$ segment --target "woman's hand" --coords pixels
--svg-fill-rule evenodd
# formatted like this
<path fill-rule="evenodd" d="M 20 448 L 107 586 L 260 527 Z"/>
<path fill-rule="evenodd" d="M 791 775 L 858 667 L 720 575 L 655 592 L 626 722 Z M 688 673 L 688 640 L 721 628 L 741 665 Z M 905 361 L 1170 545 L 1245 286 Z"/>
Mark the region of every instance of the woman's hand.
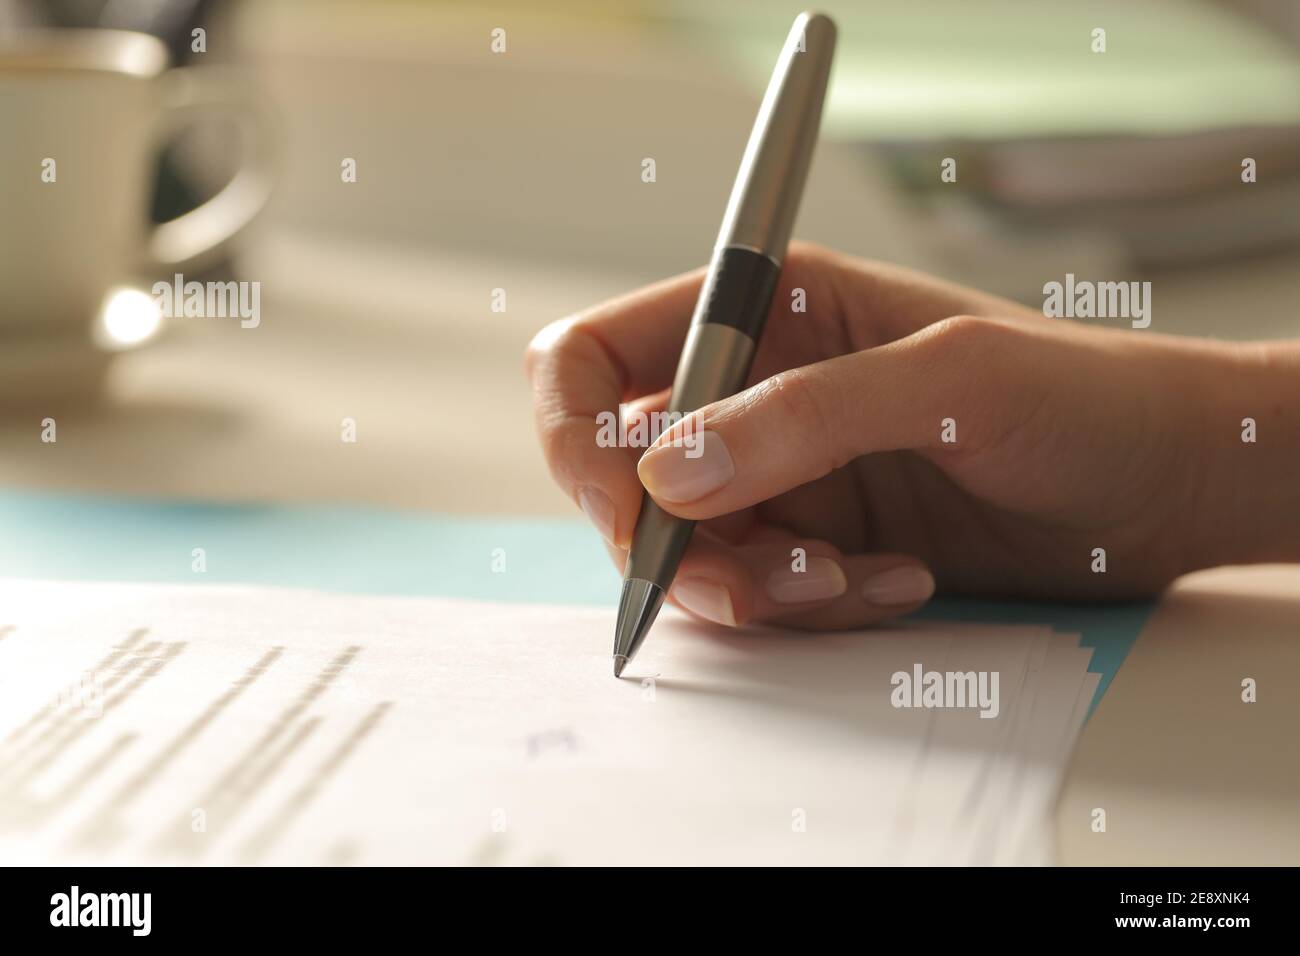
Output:
<path fill-rule="evenodd" d="M 1297 489 L 1298 408 L 1300 364 L 1294 345 L 1235 346 L 1051 320 L 1014 303 L 896 268 L 797 244 L 787 259 L 747 391 L 694 412 L 639 458 L 641 449 L 600 447 L 598 415 L 629 401 L 639 411 L 663 410 L 703 274 L 702 270 L 669 280 L 546 328 L 528 350 L 538 429 L 551 473 L 601 530 L 621 570 L 644 490 L 676 515 L 701 521 L 669 595 L 696 615 L 729 625 L 767 619 L 815 629 L 859 626 L 915 610 L 938 588 L 957 593 L 1092 600 L 1153 594 L 1182 572 L 1211 564 L 1295 556 L 1300 535 L 1300 495 L 1277 480 L 1288 472 Z M 1242 442 L 1243 419 L 1250 417 L 1273 444 Z M 800 288 L 807 312 L 791 311 Z"/>

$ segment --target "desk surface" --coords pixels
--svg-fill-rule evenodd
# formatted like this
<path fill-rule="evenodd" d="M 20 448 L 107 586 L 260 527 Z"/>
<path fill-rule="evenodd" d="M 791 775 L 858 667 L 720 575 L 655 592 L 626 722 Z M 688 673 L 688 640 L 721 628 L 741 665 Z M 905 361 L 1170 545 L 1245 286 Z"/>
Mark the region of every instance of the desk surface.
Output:
<path fill-rule="evenodd" d="M 1300 724 L 1300 626 L 1300 565 L 1217 569 L 1183 577 L 1164 597 L 1080 739 L 1058 809 L 1058 839 L 1063 861 L 1080 865 L 1295 865 L 1300 862 L 1300 758 L 1294 736 Z M 1106 832 L 1092 830 L 1095 809 L 1106 810 Z M 1243 681 L 1255 681 L 1256 702 L 1243 701 Z"/>

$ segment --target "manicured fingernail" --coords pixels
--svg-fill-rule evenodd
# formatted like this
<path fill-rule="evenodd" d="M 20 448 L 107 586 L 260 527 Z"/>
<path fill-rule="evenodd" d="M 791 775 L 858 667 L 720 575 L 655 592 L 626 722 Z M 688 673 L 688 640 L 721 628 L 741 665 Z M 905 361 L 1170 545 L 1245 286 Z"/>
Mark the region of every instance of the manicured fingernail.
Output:
<path fill-rule="evenodd" d="M 617 545 L 615 537 L 615 512 L 611 500 L 601 491 L 593 487 L 585 487 L 578 493 L 578 501 L 583 512 L 596 528 L 604 539 L 610 543 Z"/>
<path fill-rule="evenodd" d="M 690 578 L 673 584 L 672 592 L 677 601 L 689 611 L 710 621 L 731 627 L 737 626 L 730 594 L 726 587 L 701 578 Z"/>
<path fill-rule="evenodd" d="M 639 461 L 638 472 L 642 482 L 654 498 L 675 503 L 685 503 L 695 501 L 725 486 L 735 475 L 734 463 L 720 435 L 710 430 L 692 436 L 689 445 L 666 444 L 651 448 Z"/>
<path fill-rule="evenodd" d="M 862 597 L 869 603 L 880 606 L 892 606 L 917 603 L 928 599 L 934 593 L 935 583 L 929 571 L 922 567 L 906 564 L 878 574 L 866 580 L 862 587 Z"/>
<path fill-rule="evenodd" d="M 765 590 L 770 599 L 776 603 L 789 604 L 829 599 L 843 594 L 847 588 L 847 581 L 842 569 L 833 559 L 822 557 L 808 557 L 805 570 L 796 571 L 788 567 L 782 567 L 771 573 L 766 581 Z"/>

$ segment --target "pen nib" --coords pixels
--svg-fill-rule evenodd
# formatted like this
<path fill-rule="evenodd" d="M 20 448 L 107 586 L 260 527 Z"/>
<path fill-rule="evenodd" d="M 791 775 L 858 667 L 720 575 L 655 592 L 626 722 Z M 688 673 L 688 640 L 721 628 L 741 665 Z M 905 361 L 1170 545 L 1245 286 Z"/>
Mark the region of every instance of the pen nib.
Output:
<path fill-rule="evenodd" d="M 614 673 L 616 677 L 620 676 L 627 662 L 632 658 L 643 641 L 657 615 L 665 596 L 664 590 L 649 580 L 637 578 L 628 578 L 624 582 L 618 613 L 614 649 Z"/>

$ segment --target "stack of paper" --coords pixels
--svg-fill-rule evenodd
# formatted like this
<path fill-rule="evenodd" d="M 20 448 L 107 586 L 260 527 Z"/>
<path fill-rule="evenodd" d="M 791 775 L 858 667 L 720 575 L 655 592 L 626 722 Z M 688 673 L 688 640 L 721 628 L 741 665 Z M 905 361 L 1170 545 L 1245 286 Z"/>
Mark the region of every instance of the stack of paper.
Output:
<path fill-rule="evenodd" d="M 1063 768 L 1098 682 L 1077 639 L 1034 627 L 918 624 L 886 630 L 825 634 L 705 628 L 668 609 L 622 681 L 611 676 L 612 610 L 348 596 L 284 590 L 7 581 L 0 583 L 0 853 L 7 862 L 501 864 L 1050 863 L 1048 819 Z"/>

